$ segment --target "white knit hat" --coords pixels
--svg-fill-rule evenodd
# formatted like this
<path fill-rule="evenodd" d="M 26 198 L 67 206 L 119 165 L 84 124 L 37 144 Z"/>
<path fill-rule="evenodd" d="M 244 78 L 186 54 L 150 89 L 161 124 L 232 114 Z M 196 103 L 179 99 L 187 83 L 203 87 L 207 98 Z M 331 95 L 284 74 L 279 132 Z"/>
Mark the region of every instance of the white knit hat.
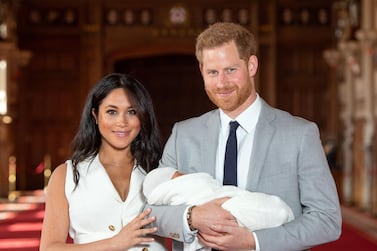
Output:
<path fill-rule="evenodd" d="M 174 174 L 177 170 L 175 168 L 169 167 L 161 167 L 155 169 L 148 173 L 144 180 L 143 187 L 143 192 L 146 198 L 148 198 L 153 190 L 155 188 L 160 184 L 167 181 L 171 179 Z"/>

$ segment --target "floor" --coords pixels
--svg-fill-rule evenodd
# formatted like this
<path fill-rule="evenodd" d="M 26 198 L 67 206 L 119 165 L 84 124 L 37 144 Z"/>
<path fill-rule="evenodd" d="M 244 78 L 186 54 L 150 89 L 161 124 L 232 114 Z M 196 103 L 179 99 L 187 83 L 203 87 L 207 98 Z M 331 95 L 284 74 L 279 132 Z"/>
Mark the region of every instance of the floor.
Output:
<path fill-rule="evenodd" d="M 373 216 L 369 214 L 348 206 L 342 206 L 342 215 L 343 221 L 351 225 L 356 229 L 365 234 L 366 237 L 377 244 L 377 216 Z"/>

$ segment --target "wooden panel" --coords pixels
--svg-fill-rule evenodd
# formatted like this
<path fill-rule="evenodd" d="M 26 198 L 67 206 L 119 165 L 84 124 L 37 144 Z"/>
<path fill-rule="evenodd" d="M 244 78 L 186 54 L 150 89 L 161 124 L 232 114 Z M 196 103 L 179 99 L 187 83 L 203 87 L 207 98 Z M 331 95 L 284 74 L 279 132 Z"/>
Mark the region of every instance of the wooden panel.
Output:
<path fill-rule="evenodd" d="M 277 59 L 276 63 L 277 71 L 276 88 L 277 106 L 294 114 L 316 122 L 319 126 L 321 130 L 329 134 L 336 134 L 337 128 L 333 127 L 338 123 L 330 122 L 328 118 L 338 118 L 336 110 L 332 109 L 328 109 L 328 107 L 333 108 L 338 97 L 328 98 L 337 94 L 330 82 L 331 76 L 329 72 L 329 68 L 322 55 L 324 50 L 330 47 L 332 42 L 331 13 L 331 5 L 326 1 L 302 1 L 282 0 L 278 1 L 277 14 L 277 32 L 276 36 L 277 44 Z M 319 18 L 321 13 L 325 13 L 327 18 L 323 20 Z"/>
<path fill-rule="evenodd" d="M 327 99 L 327 92 L 332 90 L 328 84 L 329 80 L 328 70 L 318 66 L 326 64 L 322 57 L 321 48 L 309 48 L 305 46 L 290 47 L 286 46 L 281 46 L 278 53 L 277 66 L 278 70 L 277 77 L 277 106 L 290 112 L 316 122 L 324 129 L 328 129 L 326 123 L 331 115 L 325 107 L 329 107 L 332 100 Z"/>
<path fill-rule="evenodd" d="M 71 141 L 78 124 L 79 117 L 81 112 L 79 108 L 81 103 L 81 98 L 77 89 L 79 86 L 79 72 L 80 68 L 79 57 L 80 40 L 70 38 L 66 40 L 62 39 L 58 40 L 53 39 L 41 42 L 42 45 L 48 44 L 49 46 L 39 47 L 39 39 L 28 40 L 31 42 L 23 46 L 33 51 L 33 56 L 31 60 L 30 65 L 20 87 L 19 101 L 19 112 L 17 121 L 18 127 L 17 147 L 18 183 L 18 189 L 22 190 L 39 189 L 43 187 L 43 174 L 38 174 L 33 171 L 43 159 L 46 154 L 51 155 L 51 163 L 53 168 L 64 161 L 69 155 Z M 73 51 L 73 43 L 76 43 L 76 47 Z"/>

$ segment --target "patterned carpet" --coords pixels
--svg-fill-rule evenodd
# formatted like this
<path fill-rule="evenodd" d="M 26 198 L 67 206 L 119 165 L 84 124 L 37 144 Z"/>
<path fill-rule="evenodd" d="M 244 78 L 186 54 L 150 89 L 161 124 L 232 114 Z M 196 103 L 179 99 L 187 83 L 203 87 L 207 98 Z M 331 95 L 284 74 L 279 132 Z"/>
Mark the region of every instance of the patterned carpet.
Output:
<path fill-rule="evenodd" d="M 0 200 L 0 251 L 39 251 L 39 244 L 40 234 L 44 212 L 44 208 L 43 191 L 35 191 L 19 197 L 16 202 L 9 202 L 6 200 Z M 343 230 L 340 240 L 319 246 L 312 249 L 312 251 L 353 251 L 357 250 L 368 251 L 377 251 L 377 219 L 349 207 L 342 207 L 343 221 Z"/>

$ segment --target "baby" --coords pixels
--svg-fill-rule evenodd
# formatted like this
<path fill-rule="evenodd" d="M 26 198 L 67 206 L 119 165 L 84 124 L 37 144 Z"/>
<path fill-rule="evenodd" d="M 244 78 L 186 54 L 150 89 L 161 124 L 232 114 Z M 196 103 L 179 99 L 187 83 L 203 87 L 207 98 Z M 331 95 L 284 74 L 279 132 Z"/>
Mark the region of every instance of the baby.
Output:
<path fill-rule="evenodd" d="M 245 227 L 251 231 L 279 226 L 294 219 L 293 212 L 287 204 L 277 196 L 243 190 L 235 186 L 223 185 L 206 173 L 199 173 L 185 174 L 179 173 L 176 169 L 169 167 L 160 167 L 148 173 L 144 181 L 143 188 L 143 192 L 149 204 L 158 205 L 179 205 L 183 204 L 194 205 L 200 205 L 216 198 L 229 197 L 221 206 L 230 212 L 235 218 L 240 226 Z M 194 250 L 203 249 L 196 239 L 192 244 L 185 244 L 184 250 Z"/>

